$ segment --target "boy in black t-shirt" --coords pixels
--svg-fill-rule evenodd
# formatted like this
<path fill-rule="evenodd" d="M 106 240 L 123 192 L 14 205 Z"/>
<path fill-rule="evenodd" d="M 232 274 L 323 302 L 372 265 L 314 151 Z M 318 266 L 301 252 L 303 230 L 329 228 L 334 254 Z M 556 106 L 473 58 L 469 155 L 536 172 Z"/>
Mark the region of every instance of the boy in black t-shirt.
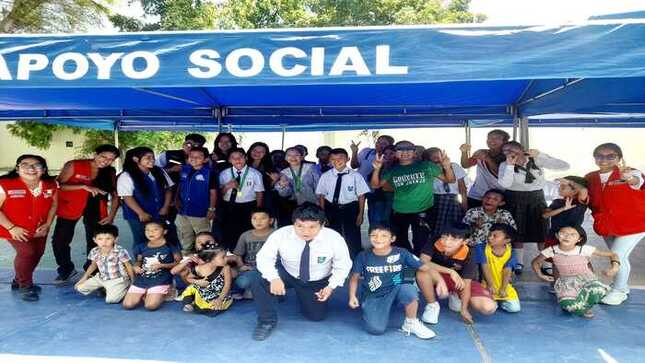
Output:
<path fill-rule="evenodd" d="M 462 223 L 456 223 L 441 232 L 441 238 L 435 242 L 430 242 L 422 249 L 420 257 L 423 262 L 429 264 L 432 268 L 440 273 L 447 287 L 449 294 L 449 307 L 452 311 L 459 312 L 466 323 L 472 324 L 473 320 L 469 307 L 485 315 L 491 315 L 496 311 L 497 305 L 493 299 L 490 292 L 478 282 L 478 266 L 466 242 L 469 235 L 469 226 Z"/>
<path fill-rule="evenodd" d="M 413 255 L 405 249 L 391 246 L 395 239 L 388 227 L 376 226 L 370 232 L 370 242 L 374 248 L 359 253 L 353 265 L 349 288 L 349 306 L 353 309 L 361 307 L 367 331 L 372 334 L 382 335 L 387 328 L 391 308 L 395 301 L 405 306 L 405 321 L 401 329 L 408 335 L 413 334 L 422 339 L 429 339 L 434 337 L 435 333 L 424 325 L 417 317 L 418 307 L 418 293 L 416 287 L 403 281 L 403 270 L 408 269 L 416 270 L 418 275 L 426 274 L 430 277 L 433 272 L 427 264 L 423 264 Z M 437 290 L 440 295 L 447 293 L 445 285 L 440 283 Z M 363 279 L 360 283 L 361 287 L 360 300 L 357 294 L 361 275 Z M 441 281 L 438 275 L 435 281 Z"/>

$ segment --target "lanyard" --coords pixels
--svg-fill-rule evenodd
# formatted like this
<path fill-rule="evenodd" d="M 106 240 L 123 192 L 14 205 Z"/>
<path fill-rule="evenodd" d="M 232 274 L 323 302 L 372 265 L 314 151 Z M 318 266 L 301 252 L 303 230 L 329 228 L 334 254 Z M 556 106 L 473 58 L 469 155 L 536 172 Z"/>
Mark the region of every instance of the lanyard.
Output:
<path fill-rule="evenodd" d="M 304 166 L 305 165 L 301 164 L 297 176 L 296 174 L 293 169 L 294 168 L 289 167 L 290 170 L 295 184 L 295 191 L 299 193 L 302 187 L 302 181 L 301 176 Z"/>
<path fill-rule="evenodd" d="M 238 193 L 237 195 L 241 197 L 243 194 L 242 190 L 249 170 L 248 166 L 241 177 L 238 188 Z M 231 170 L 231 175 L 233 179 L 236 179 L 237 178 L 234 173 L 234 169 L 233 167 L 229 170 Z"/>

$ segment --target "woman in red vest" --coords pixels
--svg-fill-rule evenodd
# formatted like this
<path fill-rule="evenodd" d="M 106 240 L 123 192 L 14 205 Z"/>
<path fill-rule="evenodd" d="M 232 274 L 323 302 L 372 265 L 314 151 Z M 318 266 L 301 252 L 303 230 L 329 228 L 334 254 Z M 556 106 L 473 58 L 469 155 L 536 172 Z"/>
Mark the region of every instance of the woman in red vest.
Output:
<path fill-rule="evenodd" d="M 618 145 L 611 143 L 605 143 L 595 148 L 593 155 L 599 169 L 585 176 L 589 186 L 590 206 L 594 220 L 594 231 L 604 238 L 609 248 L 620 257 L 618 261 L 612 261 L 612 265 L 618 264 L 620 269 L 615 278 L 612 290 L 601 302 L 611 305 L 618 305 L 627 299 L 629 292 L 628 282 L 630 271 L 629 256 L 638 243 L 645 238 L 645 198 L 644 177 L 641 171 L 626 167 L 624 163 L 622 150 Z"/>
<path fill-rule="evenodd" d="M 58 267 L 58 276 L 54 282 L 58 284 L 65 283 L 77 274 L 75 267 L 71 259 L 71 252 L 70 245 L 73 239 L 75 227 L 78 221 L 82 216 L 85 229 L 87 255 L 95 245 L 93 241 L 93 232 L 96 225 L 103 224 L 112 224 L 119 206 L 119 199 L 116 193 L 116 171 L 111 165 L 120 154 L 119 150 L 113 145 L 101 145 L 96 148 L 94 158 L 72 160 L 66 163 L 58 178 L 60 187 L 58 208 L 56 212 L 57 218 L 52 238 L 53 250 Z M 111 196 L 111 207 L 108 214 L 108 200 Z M 85 268 L 90 264 L 86 263 Z"/>
<path fill-rule="evenodd" d="M 38 264 L 45 250 L 46 239 L 56 211 L 58 194 L 56 181 L 48 175 L 46 160 L 39 155 L 21 155 L 17 160 L 15 169 L 0 178 L 0 238 L 7 239 L 17 252 L 14 260 L 15 278 L 12 284 L 12 290 L 19 289 L 24 301 L 37 301 L 39 297 L 40 287 L 33 284 L 33 272 Z"/>

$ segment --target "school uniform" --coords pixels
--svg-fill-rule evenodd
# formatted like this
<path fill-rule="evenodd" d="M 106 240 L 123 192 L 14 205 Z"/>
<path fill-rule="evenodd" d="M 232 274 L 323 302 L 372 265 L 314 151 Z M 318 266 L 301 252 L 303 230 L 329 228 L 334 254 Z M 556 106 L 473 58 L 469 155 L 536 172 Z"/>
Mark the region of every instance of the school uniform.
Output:
<path fill-rule="evenodd" d="M 359 197 L 368 193 L 370 190 L 362 175 L 346 166 L 346 168 L 340 172 L 334 168 L 322 174 L 316 189 L 316 195 L 322 195 L 325 199 L 324 209 L 329 223 L 329 227 L 335 230 L 344 237 L 348 245 L 352 259 L 362 250 L 360 227 L 356 225 L 356 220 L 360 210 L 359 205 Z"/>
<path fill-rule="evenodd" d="M 289 183 L 285 187 L 279 182 L 275 183 L 274 189 L 276 190 L 279 196 L 279 213 L 278 226 L 281 227 L 291 224 L 291 217 L 295 208 L 305 203 L 320 204 L 315 192 L 320 175 L 315 172 L 314 168 L 315 164 L 303 162 L 298 170 L 288 167 L 280 171 L 281 177 L 285 178 Z"/>
<path fill-rule="evenodd" d="M 237 180 L 239 185 L 239 189 L 231 189 L 223 194 L 223 207 L 222 220 L 224 244 L 228 250 L 233 250 L 241 234 L 252 228 L 251 219 L 252 210 L 257 207 L 257 202 L 256 193 L 265 191 L 261 173 L 255 169 L 245 165 L 243 169 L 238 170 L 233 167 L 223 170 L 219 176 L 219 182 L 222 187 L 232 180 Z"/>
<path fill-rule="evenodd" d="M 454 183 L 447 183 L 437 178 L 433 179 L 434 204 L 430 211 L 430 226 L 432 231 L 432 235 L 431 239 L 436 239 L 440 236 L 441 231 L 457 222 L 461 221 L 465 213 L 458 199 L 459 193 L 458 181 L 463 179 L 467 176 L 465 171 L 459 164 L 451 163 L 456 180 Z"/>
<path fill-rule="evenodd" d="M 315 294 L 322 289 L 328 286 L 333 289 L 342 286 L 350 271 L 352 264 L 345 241 L 338 233 L 331 229 L 323 227 L 317 235 L 310 241 L 304 241 L 296 235 L 293 225 L 278 229 L 271 234 L 256 256 L 257 268 L 259 272 L 255 277 L 251 285 L 256 307 L 259 323 L 275 325 L 278 319 L 277 314 L 277 296 L 270 293 L 270 281 L 279 278 L 284 282 L 286 288 L 292 288 L 296 290 L 296 295 L 303 314 L 306 318 L 316 321 L 323 320 L 327 314 L 328 301 L 319 302 Z"/>
<path fill-rule="evenodd" d="M 505 188 L 505 209 L 510 211 L 518 227 L 518 241 L 525 242 L 541 243 L 545 241 L 547 229 L 546 219 L 542 217 L 546 206 L 543 188 L 546 182 L 543 169 L 558 170 L 563 171 L 569 169 L 569 164 L 564 161 L 554 158 L 541 152 L 536 158 L 528 158 L 524 165 L 509 165 L 505 162 L 500 163 L 498 183 Z"/>

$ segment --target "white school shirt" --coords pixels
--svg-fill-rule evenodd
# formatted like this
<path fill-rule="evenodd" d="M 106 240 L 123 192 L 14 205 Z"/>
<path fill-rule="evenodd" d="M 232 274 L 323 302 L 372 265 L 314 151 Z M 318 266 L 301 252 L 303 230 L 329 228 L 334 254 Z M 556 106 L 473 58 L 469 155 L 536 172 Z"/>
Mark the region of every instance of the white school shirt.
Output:
<path fill-rule="evenodd" d="M 347 167 L 341 172 L 346 174 L 342 178 L 341 186 L 338 203 L 342 205 L 357 201 L 360 196 L 370 192 L 370 188 L 365 181 L 362 175 L 348 167 Z M 339 172 L 334 168 L 322 174 L 318 183 L 316 190 L 316 195 L 323 195 L 328 202 L 332 203 Z"/>
<path fill-rule="evenodd" d="M 331 229 L 323 227 L 318 234 L 310 243 L 310 281 L 316 281 L 330 276 L 328 286 L 332 288 L 342 286 L 352 267 L 352 263 L 346 242 L 340 234 Z M 297 236 L 293 226 L 285 226 L 273 232 L 256 255 L 257 268 L 264 279 L 270 281 L 280 277 L 276 265 L 278 257 L 286 272 L 295 278 L 299 278 L 301 254 L 305 247 L 305 241 Z"/>
<path fill-rule="evenodd" d="M 117 180 L 117 193 L 119 197 L 133 196 L 135 187 L 134 182 L 132 178 L 129 173 L 124 171 L 119 176 Z M 162 173 L 165 178 L 167 183 L 166 188 L 173 187 L 174 183 L 163 169 L 160 169 Z M 146 175 L 153 181 L 157 181 L 154 176 L 151 172 Z"/>
<path fill-rule="evenodd" d="M 243 169 L 241 170 L 240 179 L 244 178 L 245 173 L 247 173 L 244 183 L 238 191 L 236 196 L 235 203 L 248 203 L 256 200 L 256 192 L 263 192 L 265 191 L 261 173 L 255 169 L 245 165 Z M 219 174 L 219 181 L 221 188 L 230 181 L 233 180 L 237 177 L 237 169 L 233 167 L 226 169 Z M 232 189 L 229 189 L 223 196 L 224 201 L 229 202 L 232 194 Z"/>
<path fill-rule="evenodd" d="M 466 173 L 464 169 L 460 165 L 456 163 L 451 163 L 452 169 L 456 179 L 455 183 L 449 183 L 449 190 L 447 193 L 444 189 L 444 182 L 437 178 L 433 178 L 433 194 L 459 194 L 458 181 L 466 177 Z"/>
<path fill-rule="evenodd" d="M 556 170 L 564 171 L 569 169 L 570 165 L 566 162 L 543 153 L 539 153 L 535 159 L 535 164 L 540 170 L 533 169 L 529 170 L 535 178 L 532 183 L 525 183 L 526 173 L 520 169 L 517 173 L 514 170 L 514 165 L 508 165 L 505 161 L 500 164 L 499 169 L 498 181 L 501 186 L 510 191 L 535 191 L 542 190 L 546 182 L 544 175 L 543 169 Z"/>
<path fill-rule="evenodd" d="M 497 177 L 490 171 L 487 164 L 482 160 L 477 160 L 476 173 L 476 177 L 474 183 L 470 188 L 468 192 L 468 197 L 478 200 L 482 200 L 486 192 L 491 189 L 498 189 L 503 190 L 504 188 L 499 185 Z"/>

